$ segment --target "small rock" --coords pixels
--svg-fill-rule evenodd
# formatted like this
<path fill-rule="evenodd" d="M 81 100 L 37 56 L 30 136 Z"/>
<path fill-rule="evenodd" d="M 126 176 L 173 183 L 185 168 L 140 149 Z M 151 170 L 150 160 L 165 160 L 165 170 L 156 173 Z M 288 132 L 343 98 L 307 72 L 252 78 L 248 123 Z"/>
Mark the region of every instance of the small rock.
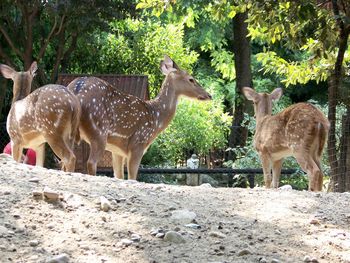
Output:
<path fill-rule="evenodd" d="M 37 240 L 31 240 L 30 242 L 29 240 L 29 244 L 31 247 L 35 247 L 39 245 L 39 241 Z"/>
<path fill-rule="evenodd" d="M 102 211 L 107 212 L 111 209 L 111 205 L 107 198 L 106 198 L 103 196 L 101 196 L 100 199 L 100 207 Z"/>
<path fill-rule="evenodd" d="M 15 245 L 11 245 L 8 247 L 8 251 L 11 252 L 16 252 L 17 251 L 17 247 Z"/>
<path fill-rule="evenodd" d="M 130 246 L 133 242 L 132 240 L 127 239 L 123 239 L 120 241 L 122 245 L 126 246 Z"/>
<path fill-rule="evenodd" d="M 35 177 L 33 177 L 29 179 L 29 182 L 35 183 L 39 183 L 40 179 L 39 181 L 39 178 Z"/>
<path fill-rule="evenodd" d="M 310 224 L 319 225 L 320 223 L 318 219 L 314 218 L 310 220 Z"/>
<path fill-rule="evenodd" d="M 33 190 L 32 194 L 35 199 L 42 199 L 43 198 L 43 194 L 42 191 L 38 190 Z"/>
<path fill-rule="evenodd" d="M 252 252 L 248 249 L 244 249 L 240 251 L 239 251 L 237 255 L 240 256 L 242 256 L 252 254 Z"/>
<path fill-rule="evenodd" d="M 43 193 L 46 199 L 48 199 L 50 201 L 57 201 L 59 198 L 59 194 L 53 190 L 47 187 L 45 187 Z"/>
<path fill-rule="evenodd" d="M 197 224 L 192 223 L 190 224 L 186 224 L 185 227 L 186 227 L 194 229 L 200 229 L 201 227 L 201 226 Z"/>
<path fill-rule="evenodd" d="M 181 236 L 182 235 L 174 231 L 169 231 L 165 234 L 164 239 L 164 240 L 170 242 L 180 244 L 180 243 L 184 243 L 187 241 Z"/>
<path fill-rule="evenodd" d="M 266 258 L 263 257 L 259 259 L 259 263 L 267 263 L 267 262 Z"/>
<path fill-rule="evenodd" d="M 318 259 L 314 258 L 312 258 L 311 261 L 313 263 L 319 263 Z"/>
<path fill-rule="evenodd" d="M 6 235 L 7 235 L 8 231 L 8 229 L 6 227 L 2 226 L 0 226 L 0 237 L 2 237 Z"/>
<path fill-rule="evenodd" d="M 226 235 L 220 232 L 216 231 L 211 231 L 210 233 L 209 231 L 209 236 L 213 237 L 222 238 L 226 238 Z"/>
<path fill-rule="evenodd" d="M 69 256 L 66 254 L 62 254 L 58 255 L 47 260 L 46 263 L 68 263 L 69 261 Z"/>
<path fill-rule="evenodd" d="M 284 185 L 278 188 L 281 190 L 285 190 L 288 191 L 293 189 L 291 185 Z"/>
<path fill-rule="evenodd" d="M 157 233 L 155 236 L 155 237 L 160 238 L 164 238 L 165 234 L 166 233 Z"/>
<path fill-rule="evenodd" d="M 306 255 L 303 260 L 303 262 L 311 262 L 311 257 L 307 255 Z"/>
<path fill-rule="evenodd" d="M 139 242 L 141 240 L 141 236 L 137 234 L 132 234 L 131 236 L 131 240 L 134 242 Z"/>
<path fill-rule="evenodd" d="M 54 229 L 55 225 L 54 223 L 49 223 L 48 225 L 47 223 L 47 228 L 50 229 Z"/>
<path fill-rule="evenodd" d="M 183 224 L 190 223 L 196 218 L 196 214 L 194 212 L 187 210 L 176 210 L 171 212 L 171 219 L 175 221 L 179 222 Z"/>
<path fill-rule="evenodd" d="M 271 263 L 279 263 L 281 262 L 277 259 L 273 259 L 272 258 Z"/>

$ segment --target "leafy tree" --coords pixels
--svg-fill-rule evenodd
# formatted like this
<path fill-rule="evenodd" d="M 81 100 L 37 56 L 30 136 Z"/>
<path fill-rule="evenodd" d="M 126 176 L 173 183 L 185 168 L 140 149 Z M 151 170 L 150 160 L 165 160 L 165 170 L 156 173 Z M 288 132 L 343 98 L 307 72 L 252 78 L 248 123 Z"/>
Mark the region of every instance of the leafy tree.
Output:
<path fill-rule="evenodd" d="M 243 120 L 243 113 L 246 109 L 248 104 L 241 94 L 241 89 L 245 86 L 252 86 L 251 59 L 251 50 L 250 41 L 248 35 L 246 19 L 247 19 L 249 6 L 242 1 L 236 1 L 232 2 L 224 0 L 215 2 L 209 1 L 200 1 L 202 2 L 188 0 L 176 1 L 142 0 L 137 5 L 138 8 L 151 8 L 153 14 L 159 16 L 163 14 L 165 8 L 169 9 L 168 19 L 172 20 L 176 19 L 181 21 L 186 24 L 189 28 L 194 27 L 196 23 L 205 26 L 205 30 L 197 30 L 195 36 L 192 40 L 202 51 L 209 52 L 213 66 L 218 72 L 222 73 L 222 77 L 231 80 L 235 79 L 236 81 L 234 104 L 233 119 L 229 140 L 229 145 L 231 148 L 244 146 L 247 135 L 247 130 L 241 125 Z M 229 159 L 236 159 L 232 151 Z M 231 35 L 227 38 L 227 32 Z"/>
<path fill-rule="evenodd" d="M 91 72 L 110 73 L 112 72 L 120 74 L 143 74 L 148 75 L 151 93 L 151 97 L 155 97 L 158 93 L 161 83 L 164 78 L 159 68 L 160 61 L 166 53 L 183 68 L 191 72 L 192 66 L 197 60 L 198 54 L 185 47 L 183 39 L 184 29 L 182 24 L 165 24 L 155 20 L 147 19 L 134 19 L 128 18 L 128 19 L 111 22 L 111 32 L 100 36 L 100 51 L 96 50 L 97 55 L 94 63 L 90 64 L 90 68 L 83 69 L 82 72 Z M 76 60 L 76 67 L 81 67 L 80 60 Z"/>
<path fill-rule="evenodd" d="M 253 8 L 260 11 L 255 16 L 251 16 L 249 21 L 252 28 L 250 32 L 252 37 L 266 43 L 280 42 L 283 46 L 304 51 L 304 57 L 299 61 L 287 61 L 271 50 L 266 49 L 259 57 L 267 72 L 274 72 L 284 77 L 284 82 L 288 85 L 298 83 L 305 83 L 311 80 L 322 81 L 326 80 L 328 84 L 328 117 L 331 123 L 328 144 L 328 152 L 332 175 L 331 188 L 335 191 L 350 191 L 350 172 L 347 168 L 350 161 L 350 143 L 348 134 L 350 130 L 350 112 L 349 101 L 343 99 L 348 97 L 348 91 L 342 86 L 344 74 L 344 65 L 349 61 L 345 55 L 348 48 L 348 41 L 350 30 L 350 5 L 348 1 L 335 1 L 278 1 L 252 1 Z M 342 133 L 338 148 L 336 135 L 337 106 L 343 103 L 348 109 L 342 120 Z"/>
<path fill-rule="evenodd" d="M 108 23 L 110 19 L 119 18 L 124 17 L 126 13 L 135 15 L 134 6 L 133 1 L 111 0 L 97 0 L 93 1 L 89 0 L 76 1 L 78 0 L 56 1 L 50 0 L 46 1 L 34 0 L 30 1 L 24 0 L 13 1 L 9 0 L 0 1 L 0 61 L 18 69 L 27 69 L 34 59 L 40 64 L 39 76 L 35 80 L 41 84 L 49 82 L 55 82 L 59 69 L 63 71 L 68 64 L 72 53 L 76 48 L 78 40 L 83 39 L 96 29 L 108 30 Z M 0 88 L 0 112 L 4 105 L 9 103 L 4 101 L 7 87 L 5 82 Z M 46 72 L 52 72 L 48 78 Z"/>

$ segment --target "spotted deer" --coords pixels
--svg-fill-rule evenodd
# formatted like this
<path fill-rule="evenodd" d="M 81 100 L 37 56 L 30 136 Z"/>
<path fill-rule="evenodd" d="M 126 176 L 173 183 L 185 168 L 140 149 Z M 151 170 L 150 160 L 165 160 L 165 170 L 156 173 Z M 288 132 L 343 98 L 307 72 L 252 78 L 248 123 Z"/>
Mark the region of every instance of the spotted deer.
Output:
<path fill-rule="evenodd" d="M 46 141 L 63 164 L 63 169 L 70 172 L 74 171 L 76 158 L 73 152 L 74 139 L 79 138 L 78 133 L 78 128 L 81 111 L 79 101 L 73 93 L 63 86 L 50 84 L 37 89 L 31 93 L 31 86 L 33 78 L 37 69 L 37 63 L 33 62 L 27 72 L 18 72 L 6 65 L 0 64 L 0 71 L 4 77 L 13 80 L 13 98 L 11 107 L 7 119 L 7 131 L 12 142 L 12 155 L 15 160 L 19 162 L 22 154 L 23 148 L 33 148 L 36 152 L 36 165 L 40 166 L 44 166 L 45 146 Z"/>
<path fill-rule="evenodd" d="M 320 161 L 324 146 L 328 137 L 329 123 L 327 119 L 321 111 L 314 106 L 308 103 L 299 103 L 292 105 L 276 115 L 272 115 L 272 103 L 278 100 L 282 95 L 282 88 L 275 89 L 271 94 L 265 93 L 259 93 L 248 87 L 243 87 L 243 93 L 247 99 L 253 101 L 256 121 L 256 129 L 254 137 L 254 145 L 260 157 L 262 164 L 265 184 L 266 188 L 270 188 L 272 183 L 272 188 L 278 188 L 283 158 L 290 156 L 294 156 L 301 167 L 308 175 L 309 179 L 309 184 L 308 189 L 312 191 L 322 191 L 323 177 Z M 271 168 L 272 170 L 272 179 L 271 176 Z"/>
<path fill-rule="evenodd" d="M 161 131 L 166 128 L 174 116 L 179 98 L 181 95 L 200 100 L 208 100 L 212 98 L 197 82 L 194 78 L 185 71 L 180 69 L 167 55 L 161 63 L 161 70 L 165 77 L 160 92 L 156 98 L 148 101 L 144 101 L 134 96 L 126 94 L 117 89 L 101 79 L 94 77 L 84 77 L 73 80 L 68 86 L 78 97 L 82 106 L 82 116 L 80 124 L 80 134 L 82 139 L 89 143 L 90 147 L 90 153 L 87 164 L 88 174 L 95 175 L 99 158 L 103 155 L 105 149 L 111 152 L 112 156 L 114 174 L 117 178 L 124 179 L 124 161 L 127 161 L 128 178 L 132 180 L 136 180 L 138 169 L 142 158 L 147 149 Z"/>

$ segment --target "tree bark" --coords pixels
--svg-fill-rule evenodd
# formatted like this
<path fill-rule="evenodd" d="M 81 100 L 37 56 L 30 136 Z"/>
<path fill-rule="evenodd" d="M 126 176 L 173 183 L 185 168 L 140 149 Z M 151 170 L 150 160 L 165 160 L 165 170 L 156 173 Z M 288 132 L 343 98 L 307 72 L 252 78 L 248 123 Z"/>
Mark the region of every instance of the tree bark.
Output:
<path fill-rule="evenodd" d="M 248 26 L 246 22 L 248 16 L 248 12 L 238 14 L 233 18 L 234 48 L 235 61 L 236 79 L 236 95 L 234 103 L 234 107 L 233 120 L 230 132 L 228 145 L 232 149 L 245 146 L 246 141 L 248 132 L 246 128 L 242 127 L 242 123 L 244 118 L 244 113 L 247 108 L 247 102 L 243 96 L 241 89 L 246 86 L 252 87 L 251 60 L 251 54 L 250 39 L 247 37 L 248 33 Z M 229 151 L 228 158 L 230 160 L 235 160 L 236 156 L 233 151 Z"/>
<path fill-rule="evenodd" d="M 340 158 L 346 158 L 345 160 L 338 160 L 336 146 L 336 126 L 335 128 L 336 120 L 336 111 L 337 103 L 339 100 L 339 88 L 341 83 L 343 70 L 343 64 L 344 56 L 348 46 L 348 39 L 350 31 L 350 27 L 345 25 L 339 12 L 338 5 L 336 0 L 332 0 L 332 6 L 334 14 L 336 18 L 339 29 L 339 36 L 338 53 L 333 72 L 330 77 L 329 85 L 328 89 L 329 95 L 328 101 L 329 103 L 328 118 L 330 122 L 330 130 L 328 140 L 328 152 L 331 171 L 331 178 L 330 187 L 332 191 L 339 192 L 345 191 L 350 189 L 345 189 L 345 181 L 344 179 L 347 173 L 348 168 L 346 166 L 347 152 L 346 138 L 347 134 L 346 122 L 347 118 L 342 119 L 343 123 L 342 136 L 343 140 L 341 141 L 340 154 Z"/>

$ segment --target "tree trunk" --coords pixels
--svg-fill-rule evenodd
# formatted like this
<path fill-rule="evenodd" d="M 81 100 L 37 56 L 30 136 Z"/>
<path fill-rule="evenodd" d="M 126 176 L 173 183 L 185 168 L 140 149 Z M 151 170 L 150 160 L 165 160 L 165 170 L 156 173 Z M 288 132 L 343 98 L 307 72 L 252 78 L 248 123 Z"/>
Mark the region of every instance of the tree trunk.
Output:
<path fill-rule="evenodd" d="M 247 36 L 248 34 L 247 23 L 245 22 L 248 16 L 247 12 L 238 14 L 233 18 L 234 48 L 235 61 L 236 79 L 236 95 L 234 103 L 234 107 L 233 120 L 230 132 L 228 145 L 232 149 L 238 147 L 242 147 L 245 145 L 247 137 L 247 129 L 241 126 L 244 118 L 244 113 L 247 107 L 247 102 L 243 96 L 241 90 L 245 86 L 252 87 L 251 60 L 251 53 L 250 40 Z M 230 151 L 228 155 L 228 159 L 234 161 L 236 157 L 233 151 Z"/>
<path fill-rule="evenodd" d="M 347 112 L 347 117 L 342 119 L 342 138 L 340 144 L 340 153 L 339 155 L 340 159 L 337 158 L 336 131 L 336 111 L 337 103 L 340 99 L 338 95 L 339 93 L 339 89 L 342 79 L 344 54 L 348 46 L 348 39 L 350 28 L 344 24 L 340 15 L 336 0 L 332 0 L 332 5 L 334 14 L 337 18 L 337 22 L 339 29 L 339 44 L 337 58 L 335 63 L 334 70 L 330 77 L 329 85 L 328 89 L 329 95 L 328 101 L 329 103 L 328 118 L 330 122 L 330 129 L 328 141 L 328 152 L 331 169 L 331 175 L 330 190 L 337 192 L 342 192 L 350 189 L 345 189 L 345 179 L 348 169 L 346 163 L 348 147 L 346 138 L 348 129 L 347 124 L 349 117 L 349 112 Z"/>

